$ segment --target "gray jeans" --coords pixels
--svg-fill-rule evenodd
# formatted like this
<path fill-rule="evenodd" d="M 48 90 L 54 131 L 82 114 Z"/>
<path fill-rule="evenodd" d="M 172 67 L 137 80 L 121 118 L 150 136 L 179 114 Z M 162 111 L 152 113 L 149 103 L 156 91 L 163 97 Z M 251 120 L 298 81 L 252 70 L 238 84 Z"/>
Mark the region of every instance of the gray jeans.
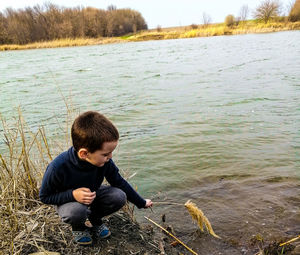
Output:
<path fill-rule="evenodd" d="M 71 202 L 63 204 L 57 207 L 57 211 L 63 222 L 71 224 L 73 230 L 83 230 L 85 227 L 85 222 L 88 218 L 93 225 L 102 225 L 102 217 L 109 215 L 117 211 L 122 208 L 125 204 L 127 199 L 126 195 L 121 189 L 105 185 L 102 185 L 96 192 L 96 197 L 93 202 L 89 205 L 85 205 L 78 202 Z"/>

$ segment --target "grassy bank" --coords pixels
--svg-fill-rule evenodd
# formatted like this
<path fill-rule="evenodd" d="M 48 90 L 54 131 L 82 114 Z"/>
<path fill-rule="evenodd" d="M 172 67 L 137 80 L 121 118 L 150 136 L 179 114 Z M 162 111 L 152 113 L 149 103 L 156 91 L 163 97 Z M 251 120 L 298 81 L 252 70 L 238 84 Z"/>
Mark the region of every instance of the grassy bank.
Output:
<path fill-rule="evenodd" d="M 4 143 L 1 142 L 0 161 L 0 222 L 1 226 L 0 231 L 0 255 L 9 255 L 30 254 L 34 252 L 41 252 L 41 254 L 55 254 L 48 251 L 66 255 L 71 254 L 99 254 L 99 251 L 104 254 L 133 254 L 145 254 L 149 252 L 154 255 L 158 249 L 154 243 L 153 234 L 140 228 L 139 224 L 132 220 L 132 211 L 128 205 L 121 211 L 110 217 L 107 223 L 113 233 L 113 237 L 109 242 L 103 241 L 97 241 L 90 247 L 81 248 L 73 242 L 70 226 L 61 222 L 53 206 L 42 204 L 39 200 L 38 195 L 42 177 L 47 165 L 56 155 L 70 146 L 70 135 L 64 130 L 69 130 L 69 124 L 75 111 L 70 111 L 67 116 L 66 127 L 62 127 L 62 134 L 66 133 L 66 138 L 59 141 L 48 140 L 45 131 L 43 127 L 38 128 L 34 131 L 27 125 L 20 111 L 16 118 L 7 121 L 0 115 L 0 138 Z M 174 250 L 167 254 L 177 254 Z"/>
<path fill-rule="evenodd" d="M 169 28 L 148 30 L 136 33 L 137 34 L 127 35 L 122 37 L 102 38 L 88 38 L 66 39 L 60 39 L 52 41 L 43 42 L 39 42 L 23 45 L 0 45 L 0 51 L 46 48 L 67 47 L 75 46 L 98 45 L 103 44 L 127 42 L 137 41 L 156 40 L 175 39 L 188 38 L 201 37 L 242 34 L 255 33 L 266 33 L 293 30 L 300 30 L 300 22 L 272 22 L 264 23 L 252 20 L 248 21 L 245 21 L 231 27 L 227 26 L 223 23 L 207 25 L 196 25 L 190 26 Z"/>
<path fill-rule="evenodd" d="M 223 23 L 204 26 L 194 26 L 173 28 L 163 29 L 160 31 L 154 30 L 141 32 L 137 34 L 127 37 L 127 40 L 132 41 L 157 40 L 172 39 L 203 37 L 213 36 L 230 35 L 244 34 L 253 33 L 265 33 L 300 29 L 300 22 L 290 22 L 286 23 L 282 22 L 275 22 L 263 23 L 255 21 L 247 21 L 245 22 L 241 22 L 237 25 L 230 27 L 227 26 Z"/>
<path fill-rule="evenodd" d="M 112 38 L 83 38 L 71 39 L 71 38 L 52 40 L 54 41 L 37 42 L 23 45 L 11 44 L 0 45 L 0 51 L 13 50 L 24 50 L 29 49 L 50 48 L 67 47 L 78 46 L 97 45 L 113 43 L 120 43 L 125 41 L 118 37 L 114 37 Z"/>

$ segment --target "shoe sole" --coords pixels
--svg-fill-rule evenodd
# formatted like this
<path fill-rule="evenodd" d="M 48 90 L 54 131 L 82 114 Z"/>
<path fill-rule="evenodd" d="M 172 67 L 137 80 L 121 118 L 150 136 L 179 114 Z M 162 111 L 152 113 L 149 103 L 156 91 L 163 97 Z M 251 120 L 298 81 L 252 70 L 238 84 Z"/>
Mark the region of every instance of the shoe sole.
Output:
<path fill-rule="evenodd" d="M 88 242 L 79 242 L 73 241 L 77 244 L 83 246 L 87 246 L 92 244 L 92 241 Z"/>

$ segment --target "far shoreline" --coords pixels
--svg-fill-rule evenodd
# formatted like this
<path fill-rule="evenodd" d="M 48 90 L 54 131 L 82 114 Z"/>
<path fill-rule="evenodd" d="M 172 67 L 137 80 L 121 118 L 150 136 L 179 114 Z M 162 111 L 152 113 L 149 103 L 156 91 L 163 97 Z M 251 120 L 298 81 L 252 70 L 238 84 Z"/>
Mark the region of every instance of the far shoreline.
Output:
<path fill-rule="evenodd" d="M 252 21 L 242 21 L 237 25 L 230 27 L 226 26 L 224 23 L 204 25 L 193 25 L 180 27 L 151 29 L 119 37 L 84 38 L 73 38 L 59 39 L 51 41 L 38 42 L 22 45 L 10 44 L 0 45 L 0 51 L 20 50 L 33 49 L 52 48 L 69 47 L 80 46 L 97 45 L 117 43 L 134 42 L 154 40 L 181 39 L 187 38 L 204 37 L 228 35 L 253 34 L 278 32 L 285 31 L 300 30 L 300 22 L 273 22 L 263 23 L 251 20 Z"/>

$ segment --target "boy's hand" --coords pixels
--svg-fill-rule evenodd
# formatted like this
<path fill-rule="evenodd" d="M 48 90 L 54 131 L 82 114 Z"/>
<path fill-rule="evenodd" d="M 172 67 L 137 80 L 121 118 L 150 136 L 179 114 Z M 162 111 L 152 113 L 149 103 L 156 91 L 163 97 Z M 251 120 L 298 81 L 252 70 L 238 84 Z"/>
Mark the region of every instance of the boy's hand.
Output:
<path fill-rule="evenodd" d="M 144 208 L 148 208 L 153 206 L 153 202 L 149 199 L 145 199 L 146 201 L 146 203 Z"/>
<path fill-rule="evenodd" d="M 96 192 L 91 192 L 89 188 L 83 188 L 85 187 L 81 188 L 80 188 L 73 190 L 72 195 L 73 193 L 73 196 L 77 202 L 88 205 L 92 203 L 96 196 Z"/>

